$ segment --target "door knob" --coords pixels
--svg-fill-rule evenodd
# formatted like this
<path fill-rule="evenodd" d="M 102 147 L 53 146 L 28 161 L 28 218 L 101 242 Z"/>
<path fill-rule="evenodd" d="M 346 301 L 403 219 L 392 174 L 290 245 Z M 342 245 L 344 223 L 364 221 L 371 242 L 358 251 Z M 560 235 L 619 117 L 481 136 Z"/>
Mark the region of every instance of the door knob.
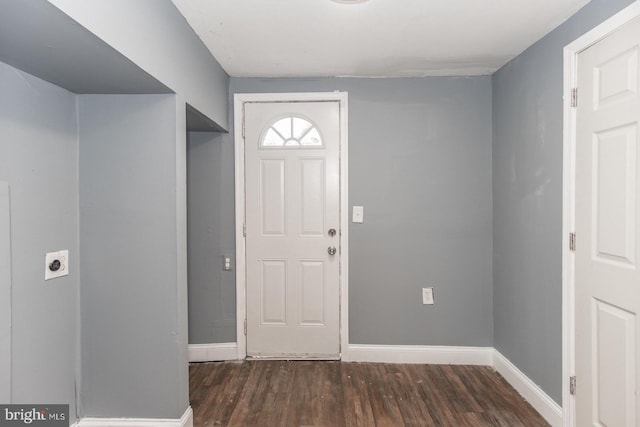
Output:
<path fill-rule="evenodd" d="M 336 248 L 334 247 L 329 247 L 328 250 L 329 255 L 335 255 L 336 251 Z"/>

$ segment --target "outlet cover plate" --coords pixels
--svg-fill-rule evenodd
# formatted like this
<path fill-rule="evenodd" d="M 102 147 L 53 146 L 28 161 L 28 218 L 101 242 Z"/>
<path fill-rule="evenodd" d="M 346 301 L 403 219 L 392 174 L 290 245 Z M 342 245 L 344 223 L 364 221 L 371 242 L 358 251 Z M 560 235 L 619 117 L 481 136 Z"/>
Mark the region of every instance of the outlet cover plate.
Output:
<path fill-rule="evenodd" d="M 69 250 L 62 250 L 54 252 L 46 253 L 45 258 L 45 280 L 48 280 L 69 275 Z M 60 260 L 60 268 L 56 271 L 52 271 L 49 267 L 51 263 L 56 260 Z"/>
<path fill-rule="evenodd" d="M 429 288 L 422 288 L 422 296 L 423 304 L 426 305 L 433 305 L 434 303 L 433 288 L 431 287 L 427 287 Z"/>

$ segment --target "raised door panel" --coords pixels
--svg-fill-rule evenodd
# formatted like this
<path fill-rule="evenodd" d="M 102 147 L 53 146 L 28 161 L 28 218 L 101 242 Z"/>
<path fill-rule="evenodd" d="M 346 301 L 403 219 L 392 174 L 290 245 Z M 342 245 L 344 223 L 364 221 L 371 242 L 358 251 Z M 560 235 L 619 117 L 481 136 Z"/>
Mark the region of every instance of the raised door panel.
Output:
<path fill-rule="evenodd" d="M 593 166 L 594 185 L 592 190 L 594 207 L 594 232 L 595 252 L 596 256 L 602 259 L 633 265 L 635 258 L 635 234 L 637 195 L 636 181 L 637 177 L 636 155 L 637 139 L 637 127 L 635 123 L 610 130 L 598 132 L 594 135 Z"/>
<path fill-rule="evenodd" d="M 638 46 L 635 46 L 628 50 L 611 58 L 607 59 L 594 68 L 594 105 L 595 109 L 606 108 L 616 103 L 626 101 L 637 96 L 638 88 Z"/>
<path fill-rule="evenodd" d="M 298 212 L 299 212 L 300 235 L 306 237 L 323 237 L 325 230 L 325 199 L 326 195 L 325 188 L 325 160 L 322 158 L 303 158 L 299 160 L 299 187 L 300 191 Z"/>
<path fill-rule="evenodd" d="M 325 273 L 325 265 L 323 261 L 301 261 L 299 272 L 300 294 L 300 325 L 309 326 L 324 326 L 325 322 L 325 294 L 326 290 Z"/>
<path fill-rule="evenodd" d="M 261 283 L 260 295 L 261 307 L 261 325 L 286 325 L 287 321 L 287 262 L 284 260 L 261 260 L 261 275 L 260 279 Z"/>
<path fill-rule="evenodd" d="M 632 427 L 636 426 L 635 392 L 636 388 L 636 315 L 597 299 L 592 301 L 592 322 L 594 326 L 592 330 L 592 339 L 593 379 L 594 383 L 593 392 L 593 420 L 601 426 L 625 426 Z"/>
<path fill-rule="evenodd" d="M 273 237 L 286 235 L 286 229 L 287 217 L 286 212 L 287 198 L 285 180 L 286 180 L 285 173 L 286 167 L 284 159 L 261 159 L 260 164 L 260 191 L 259 198 L 260 202 L 261 232 L 262 236 L 268 236 Z"/>

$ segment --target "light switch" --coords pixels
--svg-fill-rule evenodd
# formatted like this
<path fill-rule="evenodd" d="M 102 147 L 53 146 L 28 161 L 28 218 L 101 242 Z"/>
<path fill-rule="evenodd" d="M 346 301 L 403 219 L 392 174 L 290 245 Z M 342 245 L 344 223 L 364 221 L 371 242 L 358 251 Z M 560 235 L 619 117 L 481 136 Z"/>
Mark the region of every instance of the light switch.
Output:
<path fill-rule="evenodd" d="M 354 223 L 363 223 L 364 215 L 364 210 L 363 206 L 353 206 L 352 221 Z"/>

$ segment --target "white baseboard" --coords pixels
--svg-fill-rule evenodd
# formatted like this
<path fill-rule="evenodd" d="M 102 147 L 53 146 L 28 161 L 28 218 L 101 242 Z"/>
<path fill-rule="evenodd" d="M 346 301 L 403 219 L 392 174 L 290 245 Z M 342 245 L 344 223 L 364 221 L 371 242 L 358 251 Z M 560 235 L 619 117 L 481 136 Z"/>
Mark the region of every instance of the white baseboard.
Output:
<path fill-rule="evenodd" d="M 234 341 L 233 343 L 196 344 L 189 344 L 188 348 L 189 362 L 207 362 L 213 361 L 238 360 L 237 345 Z"/>
<path fill-rule="evenodd" d="M 193 427 L 193 412 L 191 407 L 188 408 L 180 419 L 152 419 L 130 418 L 83 418 L 75 424 L 78 427 Z"/>
<path fill-rule="evenodd" d="M 387 345 L 373 345 L 349 344 L 348 351 L 343 354 L 342 360 L 352 362 L 393 363 L 449 364 L 482 365 L 492 365 L 493 348 L 489 347 L 473 347 L 421 346 L 409 345 L 405 346 Z"/>
<path fill-rule="evenodd" d="M 560 427 L 563 423 L 563 419 L 562 408 L 552 399 L 537 385 L 497 350 L 494 350 L 493 365 L 499 374 L 500 373 L 515 390 L 519 392 L 542 416 L 548 422 L 554 427 Z"/>

